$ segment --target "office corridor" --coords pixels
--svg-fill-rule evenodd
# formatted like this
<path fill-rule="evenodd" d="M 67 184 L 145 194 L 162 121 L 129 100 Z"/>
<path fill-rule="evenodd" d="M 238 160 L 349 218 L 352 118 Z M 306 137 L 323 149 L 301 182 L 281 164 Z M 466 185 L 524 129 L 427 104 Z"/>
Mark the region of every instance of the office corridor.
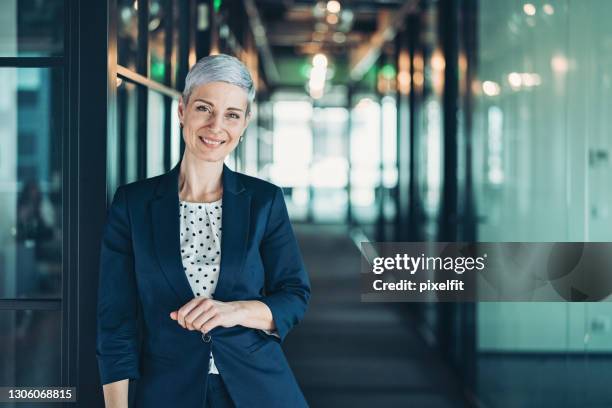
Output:
<path fill-rule="evenodd" d="M 284 349 L 309 403 L 313 408 L 334 407 L 401 407 L 438 408 L 463 407 L 460 401 L 464 400 L 451 372 L 445 367 L 436 353 L 427 346 L 405 312 L 401 312 L 405 304 L 360 303 L 359 280 L 359 252 L 349 237 L 345 226 L 326 226 L 296 225 L 295 228 L 312 284 L 312 298 L 306 318 L 287 339 Z"/>

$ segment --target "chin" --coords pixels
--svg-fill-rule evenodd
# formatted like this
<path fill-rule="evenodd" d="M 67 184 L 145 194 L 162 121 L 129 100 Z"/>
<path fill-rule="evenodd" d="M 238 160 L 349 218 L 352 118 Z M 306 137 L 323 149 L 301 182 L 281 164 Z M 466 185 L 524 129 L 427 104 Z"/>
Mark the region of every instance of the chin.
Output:
<path fill-rule="evenodd" d="M 204 155 L 200 154 L 201 155 L 197 155 L 197 158 L 202 161 L 213 163 L 214 162 L 224 161 L 226 155 L 221 156 L 217 155 L 213 155 L 205 154 Z"/>
<path fill-rule="evenodd" d="M 219 152 L 214 152 L 214 153 L 198 151 L 195 155 L 195 157 L 199 160 L 207 162 L 215 162 L 224 161 L 228 154 L 226 154 Z"/>

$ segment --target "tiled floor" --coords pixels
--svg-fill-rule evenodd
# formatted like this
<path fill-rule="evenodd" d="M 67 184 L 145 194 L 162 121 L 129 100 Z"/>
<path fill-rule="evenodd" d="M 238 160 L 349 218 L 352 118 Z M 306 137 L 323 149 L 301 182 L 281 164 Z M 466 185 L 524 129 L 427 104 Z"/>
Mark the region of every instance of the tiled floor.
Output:
<path fill-rule="evenodd" d="M 420 338 L 415 327 L 411 327 L 401 315 L 401 304 L 360 303 L 359 280 L 359 252 L 350 239 L 344 227 L 316 227 L 299 225 L 295 227 L 312 283 L 312 298 L 306 318 L 288 337 L 284 347 L 291 365 L 312 408 L 337 407 L 359 408 L 364 407 L 391 408 L 399 407 L 432 408 L 449 408 L 464 407 L 463 396 L 450 372 Z"/>
<path fill-rule="evenodd" d="M 307 399 L 313 408 L 339 407 L 412 408 L 451 408 L 468 406 L 456 379 L 440 358 L 421 338 L 415 327 L 405 315 L 406 305 L 397 303 L 361 303 L 359 287 L 360 254 L 349 238 L 344 227 L 329 227 L 299 225 L 295 227 L 312 284 L 312 296 L 309 310 L 305 319 L 287 338 L 284 349 Z M 477 362 L 478 406 L 482 408 L 612 408 L 612 389 L 609 385 L 612 377 L 612 356 L 602 354 L 566 355 L 542 354 L 524 355 L 510 353 L 506 355 L 481 355 Z"/>

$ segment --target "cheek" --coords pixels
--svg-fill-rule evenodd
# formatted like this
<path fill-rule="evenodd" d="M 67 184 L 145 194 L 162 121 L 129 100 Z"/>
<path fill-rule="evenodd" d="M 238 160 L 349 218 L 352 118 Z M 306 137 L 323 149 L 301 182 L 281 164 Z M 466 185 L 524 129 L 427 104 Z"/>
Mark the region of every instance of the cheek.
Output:
<path fill-rule="evenodd" d="M 210 116 L 204 112 L 195 110 L 191 110 L 185 114 L 185 123 L 188 123 L 192 127 L 200 126 L 210 120 Z"/>
<path fill-rule="evenodd" d="M 206 122 L 203 118 L 196 115 L 197 116 L 191 116 L 189 119 L 187 123 L 190 128 L 195 129 L 196 129 L 202 126 Z"/>
<path fill-rule="evenodd" d="M 237 124 L 233 124 L 228 127 L 229 131 L 231 132 L 232 136 L 236 137 L 240 137 L 241 134 L 243 130 L 242 124 L 238 123 Z"/>

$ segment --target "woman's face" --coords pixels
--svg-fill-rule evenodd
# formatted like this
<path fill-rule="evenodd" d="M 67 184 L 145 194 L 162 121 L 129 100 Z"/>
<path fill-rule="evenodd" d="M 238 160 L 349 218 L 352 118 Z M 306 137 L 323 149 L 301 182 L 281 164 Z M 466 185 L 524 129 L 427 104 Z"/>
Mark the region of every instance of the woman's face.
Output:
<path fill-rule="evenodd" d="M 183 136 L 187 150 L 199 159 L 211 162 L 223 161 L 234 149 L 237 145 L 241 136 L 248 125 L 250 114 L 246 115 L 248 101 L 247 92 L 240 87 L 224 82 L 209 82 L 194 89 L 191 94 L 187 106 L 180 98 L 178 112 L 180 121 L 183 125 Z"/>

